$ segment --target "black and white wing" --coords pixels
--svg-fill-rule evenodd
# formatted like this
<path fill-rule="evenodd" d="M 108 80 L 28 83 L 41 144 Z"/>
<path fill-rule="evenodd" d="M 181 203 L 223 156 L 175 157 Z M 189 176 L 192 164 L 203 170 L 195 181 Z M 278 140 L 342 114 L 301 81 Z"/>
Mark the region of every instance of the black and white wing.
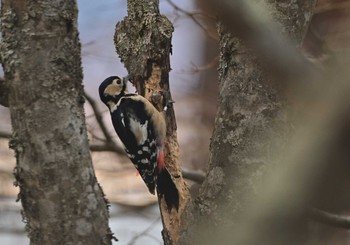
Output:
<path fill-rule="evenodd" d="M 140 174 L 147 186 L 150 192 L 154 194 L 157 177 L 156 168 L 157 170 L 158 140 L 158 134 L 150 113 L 150 109 L 148 103 L 153 107 L 148 101 L 146 103 L 144 98 L 138 95 L 122 97 L 115 110 L 111 112 L 113 124 L 116 131 L 125 148 L 126 153 Z"/>

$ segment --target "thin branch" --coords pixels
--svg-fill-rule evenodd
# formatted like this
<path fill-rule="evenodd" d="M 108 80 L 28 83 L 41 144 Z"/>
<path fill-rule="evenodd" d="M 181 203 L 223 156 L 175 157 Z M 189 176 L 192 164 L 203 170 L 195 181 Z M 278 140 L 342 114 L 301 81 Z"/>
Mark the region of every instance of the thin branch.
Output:
<path fill-rule="evenodd" d="M 92 139 L 97 140 L 101 142 L 104 142 L 104 145 L 106 143 L 106 139 L 98 136 L 95 134 L 94 134 L 93 130 L 89 129 L 88 128 L 88 133 L 91 134 Z"/>
<path fill-rule="evenodd" d="M 96 103 L 93 98 L 92 98 L 88 95 L 85 93 L 84 95 L 86 99 L 87 99 L 93 110 L 97 121 L 106 138 L 106 140 L 104 144 L 90 144 L 90 150 L 93 151 L 107 151 L 114 152 L 118 154 L 125 154 L 125 151 L 114 142 L 108 132 L 107 128 L 103 122 L 101 113 L 99 112 L 97 108 Z M 6 131 L 0 129 L 0 138 L 5 138 L 9 139 L 11 136 L 11 132 Z"/>
<path fill-rule="evenodd" d="M 0 129 L 0 138 L 5 138 L 9 139 L 11 136 L 11 132 L 5 131 L 4 131 Z"/>
<path fill-rule="evenodd" d="M 196 182 L 200 184 L 205 180 L 205 174 L 202 173 L 202 172 L 187 170 L 183 169 L 182 172 L 183 178 Z"/>
<path fill-rule="evenodd" d="M 93 151 L 100 152 L 104 151 L 108 151 L 113 152 L 119 154 L 125 154 L 125 151 L 119 147 L 115 144 L 111 144 L 105 143 L 107 144 L 90 144 L 90 150 Z"/>
<path fill-rule="evenodd" d="M 106 126 L 103 121 L 102 116 L 100 112 L 97 107 L 96 102 L 93 98 L 84 91 L 84 95 L 87 100 L 91 106 L 95 114 L 96 119 L 105 137 L 108 142 L 114 142 L 109 134 L 108 130 Z"/>
<path fill-rule="evenodd" d="M 188 70 L 183 70 L 182 73 L 192 74 L 195 73 L 209 70 L 218 66 L 219 56 L 217 55 L 210 61 L 206 64 L 202 66 L 197 66 L 194 64 L 192 64 L 192 67 Z"/>
<path fill-rule="evenodd" d="M 159 222 L 160 218 L 160 217 L 158 218 L 151 223 L 145 230 L 136 235 L 129 241 L 128 245 L 133 245 L 140 237 L 144 236 L 148 236 L 154 239 L 159 242 L 160 245 L 162 243 L 155 237 L 147 233 L 153 228 L 153 227 L 155 224 Z"/>
<path fill-rule="evenodd" d="M 330 2 L 326 4 L 320 4 L 320 6 L 317 6 L 314 13 L 317 14 L 324 13 L 324 12 L 336 10 L 349 8 L 350 7 L 350 3 L 348 2 L 341 2 L 337 3 L 333 2 Z"/>
<path fill-rule="evenodd" d="M 114 143 L 111 143 L 107 141 L 106 140 L 104 144 L 90 144 L 90 150 L 96 152 L 101 152 L 106 151 L 113 152 L 119 154 L 125 154 L 124 150 L 119 147 Z M 204 181 L 206 175 L 200 172 L 199 172 L 188 170 L 184 170 L 183 168 L 182 173 L 183 177 L 186 179 L 196 182 L 200 184 Z M 100 120 L 99 124 L 100 126 L 102 122 L 103 127 L 106 131 L 106 128 L 104 124 L 101 119 L 103 117 L 100 116 L 96 116 L 101 114 L 97 110 L 95 101 L 92 98 L 85 94 L 85 96 L 94 110 L 96 117 L 97 122 L 98 121 Z M 11 137 L 11 133 L 0 129 L 0 138 L 5 138 L 9 139 Z M 98 113 L 96 115 L 96 110 Z"/>
<path fill-rule="evenodd" d="M 97 107 L 96 101 L 89 95 L 84 90 L 84 95 L 86 99 L 89 103 L 95 115 L 96 120 L 98 124 L 101 129 L 106 140 L 106 143 L 103 145 L 92 145 L 91 144 L 90 149 L 94 151 L 111 151 L 115 152 L 119 154 L 124 154 L 124 150 L 115 143 L 110 135 L 110 134 L 103 120 L 102 114 L 100 112 Z"/>
<path fill-rule="evenodd" d="M 198 16 L 199 17 L 206 18 L 216 22 L 217 18 L 211 15 L 209 15 L 209 14 L 202 11 L 194 11 L 189 14 L 191 14 L 196 17 Z"/>
<path fill-rule="evenodd" d="M 340 215 L 330 213 L 317 209 L 313 209 L 311 212 L 311 218 L 315 221 L 331 226 L 339 228 L 350 229 L 350 217 L 347 217 Z"/>
<path fill-rule="evenodd" d="M 188 17 L 205 32 L 208 36 L 214 40 L 218 41 L 218 35 L 214 34 L 210 31 L 209 31 L 207 27 L 202 24 L 197 18 L 197 16 L 205 17 L 210 19 L 214 20 L 215 18 L 208 14 L 206 14 L 202 12 L 190 12 L 180 7 L 171 0 L 166 0 L 175 10 L 182 13 Z"/>
<path fill-rule="evenodd" d="M 108 151 L 124 155 L 125 153 L 125 151 L 120 147 L 115 144 L 115 143 L 106 142 L 103 144 L 90 144 L 90 150 L 93 151 L 101 152 L 102 151 Z M 0 129 L 0 138 L 4 138 L 8 139 L 11 137 L 11 133 L 7 131 L 4 131 Z"/>
<path fill-rule="evenodd" d="M 0 235 L 1 233 L 4 234 L 21 235 L 25 234 L 25 229 L 23 228 L 24 229 L 19 228 L 15 228 L 1 227 L 0 230 Z"/>

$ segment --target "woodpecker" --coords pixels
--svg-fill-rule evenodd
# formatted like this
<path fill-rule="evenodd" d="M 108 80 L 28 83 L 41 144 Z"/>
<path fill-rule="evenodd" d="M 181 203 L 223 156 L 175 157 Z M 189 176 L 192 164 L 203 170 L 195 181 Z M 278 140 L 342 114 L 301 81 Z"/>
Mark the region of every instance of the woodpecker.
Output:
<path fill-rule="evenodd" d="M 127 88 L 127 79 L 116 76 L 112 76 L 105 79 L 99 87 L 99 93 L 101 101 L 108 107 L 111 115 L 112 123 L 116 132 L 124 146 L 125 152 L 139 173 L 148 188 L 150 193 L 155 194 L 156 186 L 158 195 L 164 198 L 169 211 L 173 208 L 179 209 L 179 196 L 178 191 L 164 163 L 164 154 L 163 150 L 166 133 L 166 125 L 164 115 L 160 112 L 146 99 L 142 96 L 137 94 L 128 93 Z"/>

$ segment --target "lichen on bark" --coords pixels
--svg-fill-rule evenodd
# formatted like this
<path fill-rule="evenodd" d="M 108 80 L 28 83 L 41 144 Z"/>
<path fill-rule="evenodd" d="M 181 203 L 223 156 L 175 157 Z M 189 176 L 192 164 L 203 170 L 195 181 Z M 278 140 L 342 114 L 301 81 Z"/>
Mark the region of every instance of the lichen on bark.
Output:
<path fill-rule="evenodd" d="M 179 208 L 178 212 L 173 209 L 169 212 L 163 199 L 159 195 L 158 197 L 163 226 L 163 239 L 165 244 L 176 244 L 180 234 L 180 218 L 187 205 L 189 197 L 188 188 L 181 175 L 181 169 L 178 162 L 179 152 L 179 147 L 176 134 L 176 123 L 174 109 L 171 103 L 172 101 L 169 82 L 171 44 L 172 33 L 174 30 L 170 21 L 164 16 L 159 13 L 159 1 L 155 0 L 144 0 L 140 1 L 132 0 L 128 0 L 128 15 L 121 21 L 117 23 L 114 39 L 117 52 L 125 66 L 138 93 L 150 101 L 161 112 L 166 104 L 169 108 L 164 112 L 166 116 L 167 128 L 167 135 L 164 148 L 166 166 L 173 178 L 173 180 L 179 192 Z"/>

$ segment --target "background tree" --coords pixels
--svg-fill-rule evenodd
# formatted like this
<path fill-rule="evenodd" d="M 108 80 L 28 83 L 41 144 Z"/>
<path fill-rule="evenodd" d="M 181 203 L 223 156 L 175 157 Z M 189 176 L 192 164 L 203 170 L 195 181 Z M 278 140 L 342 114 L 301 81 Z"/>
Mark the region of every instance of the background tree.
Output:
<path fill-rule="evenodd" d="M 275 50 L 271 49 L 276 44 L 273 39 L 278 35 L 272 31 L 272 25 L 261 18 L 265 15 L 272 15 L 295 45 L 300 44 L 305 34 L 316 1 L 297 1 L 293 6 L 265 1 L 267 7 L 258 15 L 253 15 L 250 4 L 243 1 L 229 2 L 217 4 L 224 24 L 219 25 L 220 44 L 219 85 L 219 99 L 214 132 L 210 147 L 209 171 L 198 196 L 191 204 L 187 213 L 187 225 L 183 232 L 182 244 L 209 244 L 218 241 L 218 237 L 223 238 L 222 243 L 226 244 L 225 236 L 219 236 L 215 232 L 222 229 L 226 231 L 226 238 L 233 243 L 238 232 L 234 232 L 233 224 L 237 227 L 245 217 L 241 217 L 246 206 L 256 201 L 256 195 L 247 195 L 256 192 L 257 186 L 265 175 L 273 155 L 280 151 L 288 144 L 287 137 L 291 131 L 291 121 L 286 115 L 286 100 L 269 81 L 262 68 L 272 66 L 270 76 L 281 84 L 283 79 L 298 79 L 298 76 L 292 76 L 291 71 L 281 66 L 274 71 L 275 58 L 288 56 L 289 49 L 280 49 L 281 45 L 275 46 Z M 257 236 L 257 241 L 253 237 L 250 243 L 236 243 L 240 244 L 254 244 L 258 241 L 262 244 L 297 244 L 304 233 L 298 232 L 294 229 L 302 224 L 295 213 L 288 218 L 287 208 L 280 207 L 282 216 L 288 220 L 288 225 L 281 226 L 281 220 L 276 219 L 272 213 L 264 214 L 276 223 L 268 222 L 259 226 L 260 231 L 249 230 L 246 234 L 251 237 Z M 263 58 L 263 65 L 259 64 L 251 48 Z M 293 236 L 286 235 L 288 228 Z M 297 70 L 303 62 L 297 62 Z M 296 58 L 293 52 L 290 58 Z M 232 32 L 238 37 L 232 36 Z"/>
<path fill-rule="evenodd" d="M 111 235 L 108 225 L 108 215 L 106 202 L 94 174 L 89 151 L 83 107 L 84 100 L 83 95 L 80 46 L 77 28 L 77 7 L 75 1 L 58 0 L 52 1 L 12 1 L 2 0 L 1 5 L 1 29 L 2 33 L 1 58 L 5 74 L 6 87 L 8 87 L 8 103 L 10 111 L 13 131 L 10 146 L 15 151 L 17 162 L 15 170 L 16 184 L 21 188 L 18 197 L 22 203 L 27 232 L 32 244 L 111 244 Z"/>

